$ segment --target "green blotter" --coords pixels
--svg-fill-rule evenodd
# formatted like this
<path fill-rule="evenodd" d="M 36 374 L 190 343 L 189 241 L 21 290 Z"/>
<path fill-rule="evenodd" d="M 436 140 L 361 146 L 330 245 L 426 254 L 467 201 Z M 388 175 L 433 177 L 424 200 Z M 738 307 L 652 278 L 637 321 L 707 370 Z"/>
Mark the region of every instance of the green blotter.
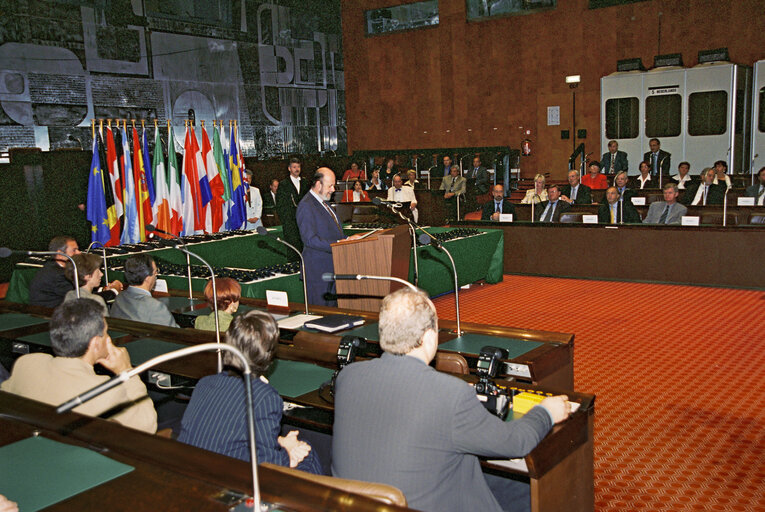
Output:
<path fill-rule="evenodd" d="M 19 341 L 23 341 L 39 345 L 42 345 L 50 347 L 51 345 L 50 334 L 48 330 L 43 332 L 37 333 L 24 336 L 18 339 Z M 121 337 L 127 336 L 127 333 L 122 332 L 118 331 L 108 330 L 108 332 L 113 341 Z"/>
<path fill-rule="evenodd" d="M 185 312 L 191 310 L 199 304 L 204 304 L 204 300 L 197 299 L 193 299 L 190 301 L 188 297 L 182 297 L 170 296 L 168 297 L 159 297 L 158 300 L 167 306 L 170 311 Z"/>
<path fill-rule="evenodd" d="M 36 317 L 30 315 L 17 313 L 7 313 L 3 314 L 0 314 L 0 331 L 9 330 L 38 324 L 47 323 L 47 319 Z"/>
<path fill-rule="evenodd" d="M 47 507 L 135 470 L 131 467 L 87 449 L 58 442 L 39 436 L 25 439 L 0 448 L 0 493 L 18 504 L 20 511 L 33 512 Z"/>
<path fill-rule="evenodd" d="M 317 389 L 325 382 L 331 379 L 333 370 L 315 365 L 310 363 L 286 360 L 275 360 L 267 377 L 271 385 L 278 391 L 280 395 L 288 397 L 296 397 Z"/>
<path fill-rule="evenodd" d="M 131 363 L 135 366 L 141 364 L 154 357 L 176 350 L 187 347 L 187 345 L 180 344 L 149 338 L 145 338 L 125 344 L 124 346 L 129 352 Z"/>
<path fill-rule="evenodd" d="M 358 327 L 348 331 L 340 333 L 344 335 L 349 335 L 361 337 L 371 341 L 379 341 L 379 328 L 378 323 L 370 323 Z"/>
<path fill-rule="evenodd" d="M 469 333 L 466 333 L 461 336 L 439 345 L 439 349 L 478 355 L 484 346 L 493 346 L 504 349 L 508 351 L 508 358 L 513 358 L 518 357 L 534 349 L 544 343 L 519 339 L 498 337 L 493 336 Z"/>

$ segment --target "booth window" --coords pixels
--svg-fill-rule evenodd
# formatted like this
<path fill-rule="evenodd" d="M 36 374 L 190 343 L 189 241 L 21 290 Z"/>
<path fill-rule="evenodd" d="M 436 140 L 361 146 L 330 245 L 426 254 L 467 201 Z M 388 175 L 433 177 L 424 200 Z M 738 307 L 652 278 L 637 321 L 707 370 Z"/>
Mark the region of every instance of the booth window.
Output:
<path fill-rule="evenodd" d="M 690 94 L 688 100 L 689 117 L 688 120 L 688 133 L 692 136 L 717 135 L 725 133 L 727 126 L 728 96 L 727 91 L 710 91 Z"/>
<path fill-rule="evenodd" d="M 681 120 L 682 100 L 680 94 L 663 95 L 649 96 L 645 102 L 645 123 L 645 135 L 648 137 L 674 137 L 680 135 L 681 131 Z"/>
<path fill-rule="evenodd" d="M 428 0 L 419 2 L 396 6 L 365 11 L 366 35 L 375 35 L 439 25 L 439 15 L 438 0 Z"/>
<path fill-rule="evenodd" d="M 502 16 L 521 14 L 526 14 L 553 9 L 557 8 L 557 0 L 466 0 L 467 19 L 470 21 Z"/>
<path fill-rule="evenodd" d="M 637 97 L 626 97 L 624 98 L 616 98 L 607 100 L 605 105 L 606 139 L 628 139 L 637 138 L 639 134 L 639 102 Z"/>

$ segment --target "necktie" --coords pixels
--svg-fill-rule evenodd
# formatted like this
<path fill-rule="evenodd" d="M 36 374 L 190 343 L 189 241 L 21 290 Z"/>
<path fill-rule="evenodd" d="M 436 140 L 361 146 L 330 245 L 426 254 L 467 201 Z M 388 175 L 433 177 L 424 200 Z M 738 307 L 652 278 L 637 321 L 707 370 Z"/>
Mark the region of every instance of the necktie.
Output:
<path fill-rule="evenodd" d="M 757 202 L 758 205 L 762 205 L 765 200 L 765 186 L 761 185 L 759 190 Z"/>
<path fill-rule="evenodd" d="M 501 203 L 495 202 L 495 213 L 501 213 Z"/>
<path fill-rule="evenodd" d="M 706 184 L 704 187 L 703 198 L 703 200 L 702 205 L 706 206 L 707 194 L 708 190 L 708 186 Z"/>
<path fill-rule="evenodd" d="M 337 219 L 337 218 L 329 205 L 324 201 L 322 201 L 322 204 L 331 216 L 340 231 L 342 232 L 342 229 Z"/>
<path fill-rule="evenodd" d="M 551 203 L 549 203 L 546 209 L 545 217 L 542 222 L 550 222 L 552 221 L 553 213 L 555 208 L 555 204 Z"/>
<path fill-rule="evenodd" d="M 575 201 L 578 190 L 578 186 L 573 188 L 572 187 L 570 199 L 573 201 Z"/>
<path fill-rule="evenodd" d="M 611 212 L 610 218 L 610 222 L 611 224 L 615 224 L 616 222 L 616 204 L 610 206 L 610 214 Z"/>
<path fill-rule="evenodd" d="M 474 168 L 473 177 L 476 178 L 477 176 L 478 168 L 476 168 L 478 167 Z"/>
<path fill-rule="evenodd" d="M 659 224 L 665 224 L 667 219 L 670 208 L 670 205 L 666 205 L 666 206 L 662 214 L 659 219 Z"/>
<path fill-rule="evenodd" d="M 653 156 L 653 173 L 655 176 L 658 172 L 658 153 L 654 153 Z"/>
<path fill-rule="evenodd" d="M 614 173 L 615 165 L 615 154 L 612 153 L 610 156 L 610 162 L 609 173 L 612 174 Z"/>

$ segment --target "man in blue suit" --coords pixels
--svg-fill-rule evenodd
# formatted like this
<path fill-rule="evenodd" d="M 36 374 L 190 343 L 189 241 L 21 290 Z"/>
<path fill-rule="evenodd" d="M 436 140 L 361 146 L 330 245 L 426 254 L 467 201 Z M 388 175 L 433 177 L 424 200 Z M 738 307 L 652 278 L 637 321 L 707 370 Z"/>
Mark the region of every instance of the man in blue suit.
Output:
<path fill-rule="evenodd" d="M 327 293 L 334 294 L 335 288 L 334 282 L 329 283 L 322 281 L 322 273 L 334 273 L 331 244 L 344 239 L 358 239 L 359 235 L 348 237 L 344 235 L 340 221 L 328 203 L 335 190 L 335 173 L 327 167 L 321 167 L 314 173 L 310 190 L 299 203 L 296 214 L 298 227 L 303 244 L 303 256 L 305 260 L 306 274 L 307 300 L 309 304 L 336 306 L 336 300 L 327 301 L 324 296 Z"/>

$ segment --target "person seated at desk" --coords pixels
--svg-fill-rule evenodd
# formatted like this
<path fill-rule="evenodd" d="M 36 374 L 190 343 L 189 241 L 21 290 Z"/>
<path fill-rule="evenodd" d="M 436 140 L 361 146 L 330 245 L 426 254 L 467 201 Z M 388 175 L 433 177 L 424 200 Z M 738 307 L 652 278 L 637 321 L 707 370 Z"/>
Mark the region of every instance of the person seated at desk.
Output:
<path fill-rule="evenodd" d="M 152 297 L 151 292 L 156 284 L 158 271 L 156 264 L 151 256 L 147 254 L 136 254 L 125 260 L 124 269 L 125 277 L 129 287 L 118 296 L 111 308 L 112 317 L 172 327 L 179 327 L 173 316 L 165 305 L 158 300 Z"/>
<path fill-rule="evenodd" d="M 467 177 L 475 180 L 475 191 L 476 195 L 481 195 L 488 194 L 490 185 L 489 180 L 489 175 L 487 169 L 481 164 L 481 160 L 479 156 L 475 156 L 473 159 L 473 167 L 467 172 Z"/>
<path fill-rule="evenodd" d="M 580 179 L 579 172 L 575 170 L 570 170 L 568 173 L 568 180 L 569 184 L 563 187 L 561 191 L 561 200 L 562 200 L 570 204 L 592 204 L 591 188 L 580 183 Z"/>
<path fill-rule="evenodd" d="M 109 311 L 105 301 L 101 296 L 93 293 L 93 290 L 97 288 L 100 284 L 103 273 L 100 269 L 103 259 L 95 254 L 80 253 L 72 256 L 72 258 L 77 267 L 77 272 L 80 288 L 80 298 L 87 299 L 97 302 L 102 308 L 104 316 L 109 316 Z M 74 275 L 74 268 L 71 262 L 67 260 L 65 271 L 66 278 L 73 283 L 75 282 Z M 64 302 L 71 301 L 77 299 L 77 294 L 76 290 L 72 289 L 64 296 Z"/>
<path fill-rule="evenodd" d="M 542 440 L 554 425 L 566 419 L 571 412 L 566 396 L 548 397 L 518 420 L 506 422 L 488 412 L 477 398 L 475 390 L 463 380 L 437 371 L 429 365 L 436 355 L 438 344 L 438 320 L 435 307 L 424 292 L 402 288 L 383 298 L 379 316 L 379 342 L 383 353 L 381 357 L 348 365 L 338 375 L 336 382 L 332 453 L 332 476 L 387 484 L 397 487 L 405 495 L 409 507 L 417 510 L 438 512 L 465 511 L 498 512 L 512 505 L 498 502 L 482 473 L 478 457 L 513 458 L 525 456 Z M 514 482 L 498 478 L 501 483 L 494 489 L 505 490 Z"/>
<path fill-rule="evenodd" d="M 683 204 L 696 206 L 717 205 L 723 205 L 726 189 L 725 185 L 719 184 L 714 184 L 714 179 L 716 175 L 715 169 L 707 167 L 700 173 L 701 181 L 695 182 L 688 186 L 682 200 Z"/>
<path fill-rule="evenodd" d="M 457 203 L 465 194 L 467 181 L 465 177 L 461 176 L 459 166 L 453 165 L 451 169 L 450 175 L 443 178 L 439 190 L 444 190 L 444 198 L 447 214 L 447 220 L 458 220 L 457 209 Z"/>
<path fill-rule="evenodd" d="M 369 196 L 366 191 L 364 191 L 361 181 L 357 179 L 353 183 L 352 189 L 345 190 L 343 195 L 342 202 L 369 202 L 370 200 Z"/>
<path fill-rule="evenodd" d="M 372 171 L 372 175 L 371 179 L 367 182 L 366 186 L 366 190 L 375 190 L 384 191 L 388 188 L 385 182 L 380 177 L 380 169 L 376 169 Z"/>
<path fill-rule="evenodd" d="M 73 282 L 67 279 L 65 275 L 65 268 L 68 258 L 61 256 L 54 256 L 53 260 L 45 262 L 43 266 L 35 275 L 30 284 L 29 293 L 29 301 L 31 305 L 55 308 L 62 303 L 67 292 L 74 289 Z M 56 236 L 50 242 L 47 250 L 51 252 L 57 252 L 71 256 L 81 253 L 76 240 L 68 236 Z M 121 291 L 123 287 L 121 282 L 115 280 L 103 289 L 103 292 L 112 292 L 107 294 L 110 301 L 116 292 Z"/>
<path fill-rule="evenodd" d="M 729 175 L 727 174 L 728 168 L 727 161 L 719 160 L 714 163 L 714 168 L 716 172 L 715 177 L 713 183 L 716 185 L 721 183 L 719 182 L 724 182 L 726 187 L 729 189 L 733 187 Z"/>
<path fill-rule="evenodd" d="M 630 178 L 630 188 L 638 189 L 642 190 L 652 188 L 658 188 L 658 177 L 652 178 L 650 171 L 650 163 L 645 161 L 639 163 L 639 170 L 640 174 L 638 176 Z"/>
<path fill-rule="evenodd" d="M 527 190 L 525 197 L 521 200 L 521 204 L 531 204 L 532 202 L 537 204 L 542 202 L 548 200 L 547 193 L 545 186 L 546 181 L 545 176 L 541 174 L 537 174 L 534 179 L 534 188 Z"/>
<path fill-rule="evenodd" d="M 420 188 L 420 183 L 417 179 L 417 172 L 413 169 L 409 169 L 407 172 L 407 180 L 402 185 L 413 188 Z"/>
<path fill-rule="evenodd" d="M 592 190 L 602 190 L 608 188 L 608 181 L 605 175 L 600 173 L 600 164 L 596 161 L 590 161 L 588 167 L 589 174 L 585 175 L 581 178 L 581 183 L 587 186 Z"/>
<path fill-rule="evenodd" d="M 765 167 L 762 167 L 758 173 L 758 178 L 759 182 L 746 188 L 745 195 L 748 197 L 755 197 L 755 204 L 761 206 L 765 205 Z"/>
<path fill-rule="evenodd" d="M 349 169 L 345 171 L 342 177 L 341 181 L 352 181 L 357 180 L 366 181 L 367 179 L 365 170 L 359 168 L 358 162 L 352 162 Z"/>
<path fill-rule="evenodd" d="M 614 224 L 620 224 L 623 215 L 624 223 L 641 223 L 641 219 L 639 213 L 630 201 L 625 200 L 621 200 L 617 187 L 611 187 L 607 188 L 605 198 L 607 203 L 599 205 L 598 216 L 599 223 Z"/>
<path fill-rule="evenodd" d="M 672 179 L 677 182 L 679 190 L 684 190 L 694 179 L 690 174 L 690 163 L 683 161 L 678 166 L 678 174 L 672 176 Z"/>
<path fill-rule="evenodd" d="M 560 220 L 560 215 L 565 212 L 571 209 L 570 204 L 561 200 L 560 201 L 561 193 L 559 187 L 555 183 L 549 186 L 547 191 L 549 200 L 541 203 L 539 207 L 535 209 L 535 221 L 540 222 L 545 222 L 558 223 Z"/>
<path fill-rule="evenodd" d="M 514 206 L 504 195 L 504 186 L 501 184 L 496 184 L 492 190 L 492 196 L 493 200 L 485 203 L 483 207 L 481 220 L 486 220 L 499 221 L 501 214 L 514 214 Z"/>
<path fill-rule="evenodd" d="M 267 213 L 271 214 L 275 213 L 276 203 L 276 195 L 278 190 L 279 184 L 279 179 L 272 179 L 269 186 L 269 190 L 262 196 L 262 204 L 263 214 Z"/>
<path fill-rule="evenodd" d="M 226 332 L 233 319 L 234 314 L 238 311 L 241 294 L 241 285 L 235 280 L 231 278 L 216 278 L 216 287 L 218 314 L 218 322 L 220 332 Z M 204 290 L 205 300 L 212 310 L 210 314 L 196 317 L 193 328 L 202 330 L 215 331 L 215 315 L 214 306 L 215 302 L 213 294 L 212 280 L 208 280 Z"/>
<path fill-rule="evenodd" d="M 606 173 L 612 175 L 621 171 L 628 171 L 628 158 L 626 152 L 618 150 L 618 141 L 614 140 L 608 141 L 608 151 L 601 156 L 601 170 Z"/>
<path fill-rule="evenodd" d="M 393 178 L 398 172 L 395 165 L 395 160 L 392 158 L 386 158 L 385 163 L 380 170 L 380 178 L 386 183 L 393 179 Z"/>
<path fill-rule="evenodd" d="M 620 197 L 620 199 L 632 204 L 631 199 L 636 196 L 636 192 L 628 187 L 628 183 L 629 179 L 626 171 L 622 171 L 617 173 L 613 181 L 613 186 L 616 187 Z M 605 194 L 601 200 L 601 204 L 607 204 L 607 198 Z"/>
<path fill-rule="evenodd" d="M 113 346 L 101 305 L 90 299 L 75 299 L 64 303 L 54 310 L 49 323 L 51 347 L 55 356 L 43 353 L 38 353 L 23 355 L 16 361 L 10 379 L 0 384 L 0 389 L 34 400 L 56 406 L 108 380 L 108 376 L 95 374 L 93 366 L 99 364 L 116 375 L 132 368 L 129 354 L 125 348 Z M 140 377 L 136 375 L 122 384 L 75 408 L 74 412 L 90 416 L 104 416 L 125 426 L 154 434 L 157 428 L 157 414 Z"/>
<path fill-rule="evenodd" d="M 664 201 L 656 201 L 651 204 L 643 224 L 668 224 L 680 225 L 682 216 L 687 213 L 687 209 L 684 205 L 677 203 L 677 198 L 679 194 L 678 185 L 673 182 L 664 184 L 663 191 Z"/>
<path fill-rule="evenodd" d="M 400 175 L 396 174 L 393 178 L 392 186 L 388 190 L 387 201 L 398 202 L 409 202 L 409 207 L 415 222 L 418 220 L 417 202 L 413 187 L 407 187 L 403 186 L 403 181 Z"/>
<path fill-rule="evenodd" d="M 283 401 L 276 389 L 268 383 L 264 376 L 269 369 L 275 355 L 279 337 L 279 328 L 273 317 L 265 311 L 251 310 L 235 317 L 225 336 L 225 342 L 241 351 L 247 359 L 252 371 L 252 389 L 258 463 L 267 462 L 299 469 L 321 475 L 320 462 L 307 442 L 297 440 L 297 430 L 285 436 L 279 436 L 283 409 Z M 244 386 L 241 374 L 244 368 L 240 359 L 227 352 L 223 352 L 224 371 L 200 379 L 196 385 L 182 419 L 178 441 L 207 450 L 241 460 L 250 461 L 249 439 L 247 429 Z"/>

